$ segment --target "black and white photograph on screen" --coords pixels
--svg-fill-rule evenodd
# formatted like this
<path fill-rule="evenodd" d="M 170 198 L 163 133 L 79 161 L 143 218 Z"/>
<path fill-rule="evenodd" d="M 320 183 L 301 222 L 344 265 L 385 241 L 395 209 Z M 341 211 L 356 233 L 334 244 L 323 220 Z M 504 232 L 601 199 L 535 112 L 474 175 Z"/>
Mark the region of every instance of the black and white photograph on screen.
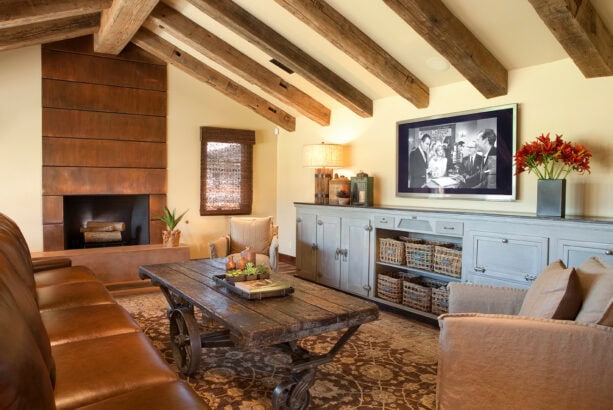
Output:
<path fill-rule="evenodd" d="M 481 110 L 458 113 L 447 116 L 432 117 L 398 123 L 397 192 L 397 196 L 417 196 L 509 200 L 515 199 L 515 182 L 512 157 L 515 149 L 516 105 L 511 105 Z"/>

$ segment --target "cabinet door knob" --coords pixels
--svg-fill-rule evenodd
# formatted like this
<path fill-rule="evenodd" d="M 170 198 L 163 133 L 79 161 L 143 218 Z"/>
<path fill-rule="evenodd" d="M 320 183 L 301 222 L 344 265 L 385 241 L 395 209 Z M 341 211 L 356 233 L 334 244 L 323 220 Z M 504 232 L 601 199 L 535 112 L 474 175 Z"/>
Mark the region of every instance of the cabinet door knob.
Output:
<path fill-rule="evenodd" d="M 605 252 L 605 256 L 606 255 L 610 256 L 613 255 L 613 250 L 606 250 Z"/>
<path fill-rule="evenodd" d="M 370 291 L 371 289 L 372 288 L 368 285 L 363 285 L 363 286 L 362 288 L 367 291 Z"/>
<path fill-rule="evenodd" d="M 317 244 L 315 243 L 314 242 L 311 246 L 312 250 L 317 250 Z"/>
<path fill-rule="evenodd" d="M 317 225 L 323 225 L 323 221 L 320 219 L 317 220 Z"/>
<path fill-rule="evenodd" d="M 335 260 L 338 260 L 339 259 L 339 255 L 341 252 L 342 251 L 338 248 L 336 248 L 335 253 Z"/>
<path fill-rule="evenodd" d="M 508 239 L 502 239 L 502 243 L 506 243 L 504 244 L 508 243 Z"/>
<path fill-rule="evenodd" d="M 537 277 L 537 275 L 524 274 L 526 275 L 524 277 L 526 281 L 534 281 Z"/>
<path fill-rule="evenodd" d="M 302 222 L 302 218 L 297 218 L 296 221 L 297 223 L 301 223 Z"/>
<path fill-rule="evenodd" d="M 483 273 L 487 270 L 483 267 L 479 266 L 475 266 L 474 269 L 474 271 L 482 273 Z"/>

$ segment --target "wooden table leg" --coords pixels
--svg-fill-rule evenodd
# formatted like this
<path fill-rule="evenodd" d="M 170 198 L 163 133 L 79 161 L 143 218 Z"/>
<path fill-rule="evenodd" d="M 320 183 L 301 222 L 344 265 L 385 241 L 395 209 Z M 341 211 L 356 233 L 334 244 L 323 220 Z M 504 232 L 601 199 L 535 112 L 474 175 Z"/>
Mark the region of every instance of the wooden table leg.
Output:
<path fill-rule="evenodd" d="M 272 396 L 273 409 L 278 410 L 304 410 L 308 408 L 311 399 L 309 388 L 314 384 L 316 369 L 319 365 L 330 362 L 348 340 L 358 330 L 359 325 L 347 329 L 328 353 L 321 355 L 314 355 L 299 346 L 294 342 L 278 345 L 291 355 L 292 361 L 292 380 L 281 383 L 275 387 Z"/>

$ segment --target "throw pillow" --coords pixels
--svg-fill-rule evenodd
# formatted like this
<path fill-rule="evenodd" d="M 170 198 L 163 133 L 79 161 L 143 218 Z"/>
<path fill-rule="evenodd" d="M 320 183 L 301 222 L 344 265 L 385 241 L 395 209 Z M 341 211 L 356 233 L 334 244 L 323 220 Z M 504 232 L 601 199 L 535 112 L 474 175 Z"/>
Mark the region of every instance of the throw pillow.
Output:
<path fill-rule="evenodd" d="M 592 256 L 582 264 L 577 270 L 583 294 L 583 304 L 577 316 L 576 321 L 580 322 L 601 324 L 606 326 L 613 327 L 613 267 L 606 264 L 601 260 Z"/>
<path fill-rule="evenodd" d="M 240 253 L 246 246 L 250 246 L 254 249 L 256 253 L 264 254 L 268 254 L 270 242 L 272 237 L 272 217 L 260 217 L 256 218 L 232 218 L 230 225 L 230 234 L 232 239 L 231 248 L 231 253 Z"/>
<path fill-rule="evenodd" d="M 526 316 L 551 319 L 570 320 L 574 319 L 581 305 L 581 290 L 577 275 L 573 268 L 566 268 L 562 261 L 558 260 L 550 264 L 537 278 L 529 289 L 523 302 L 519 314 L 521 316 Z"/>

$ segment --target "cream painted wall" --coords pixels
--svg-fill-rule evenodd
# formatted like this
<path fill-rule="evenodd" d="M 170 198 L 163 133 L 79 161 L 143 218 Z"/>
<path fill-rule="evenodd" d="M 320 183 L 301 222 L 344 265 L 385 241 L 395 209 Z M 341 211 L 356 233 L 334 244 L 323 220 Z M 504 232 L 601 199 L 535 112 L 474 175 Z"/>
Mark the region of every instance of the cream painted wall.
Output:
<path fill-rule="evenodd" d="M 531 173 L 518 176 L 518 200 L 511 202 L 475 201 L 451 199 L 430 199 L 400 198 L 395 196 L 396 122 L 434 115 L 513 103 L 519 103 L 518 126 L 518 144 L 532 140 L 543 132 L 562 133 L 568 140 L 584 144 L 593 151 L 592 174 L 588 176 L 569 176 L 567 183 L 567 214 L 604 217 L 613 217 L 613 170 L 610 158 L 613 153 L 613 128 L 610 123 L 613 112 L 613 77 L 585 79 L 572 62 L 567 59 L 548 64 L 509 72 L 509 93 L 505 96 L 487 100 L 466 82 L 430 89 L 430 107 L 419 111 L 400 97 L 392 97 L 375 101 L 373 118 L 363 120 L 347 110 L 334 110 L 330 127 L 321 127 L 302 117 L 298 122 L 296 133 L 290 134 L 282 131 L 279 137 L 278 156 L 279 171 L 277 216 L 280 226 L 280 253 L 295 255 L 295 210 L 292 202 L 312 202 L 314 186 L 313 171 L 300 166 L 302 145 L 324 142 L 349 144 L 351 153 L 348 168 L 339 172 L 349 176 L 362 170 L 375 177 L 375 205 L 383 205 L 534 214 L 536 205 L 536 179 Z"/>
<path fill-rule="evenodd" d="M 17 50 L 1 52 L 0 59 L 0 211 L 16 221 L 24 232 L 32 251 L 42 251 L 42 145 L 41 141 L 42 125 L 41 92 L 41 69 L 40 46 L 35 46 Z"/>
<path fill-rule="evenodd" d="M 253 216 L 276 216 L 276 180 L 277 138 L 274 134 L 275 125 L 263 119 L 248 109 L 232 101 L 210 87 L 172 67 L 168 68 L 168 206 L 179 211 L 190 210 L 179 227 L 183 232 L 182 242 L 189 244 L 191 258 L 208 257 L 207 242 L 227 233 L 227 217 L 201 217 L 199 213 L 200 147 L 199 132 L 200 126 L 215 126 L 256 130 L 256 144 L 254 148 L 254 191 Z M 0 163 L 0 211 L 12 218 L 19 224 L 32 251 L 37 252 L 43 250 L 42 219 L 42 150 L 41 67 L 40 46 L 0 52 L 0 151 L 2 155 Z"/>
<path fill-rule="evenodd" d="M 278 136 L 274 136 L 275 125 L 173 67 L 168 68 L 168 205 L 180 211 L 190 209 L 181 225 L 184 242 L 190 245 L 192 258 L 208 256 L 207 241 L 226 233 L 227 217 L 199 217 L 200 142 L 199 126 L 214 126 L 252 129 L 257 132 L 254 153 L 254 216 L 273 215 L 280 226 L 280 249 L 283 254 L 295 255 L 295 202 L 311 202 L 314 188 L 313 171 L 301 167 L 301 151 L 304 144 L 324 141 L 348 144 L 350 148 L 350 164 L 344 172 L 349 176 L 363 170 L 375 176 L 375 202 L 379 205 L 535 213 L 536 178 L 531 175 L 518 176 L 518 200 L 513 202 L 495 202 L 396 198 L 394 193 L 396 121 L 512 103 L 520 103 L 518 138 L 520 143 L 531 140 L 544 131 L 562 133 L 570 140 L 585 143 L 594 153 L 591 176 L 570 176 L 568 181 L 567 214 L 613 217 L 612 167 L 610 157 L 613 152 L 613 138 L 609 120 L 613 106 L 613 78 L 585 79 L 569 59 L 553 63 L 509 72 L 509 94 L 488 101 L 466 82 L 431 89 L 430 107 L 419 111 L 400 97 L 392 97 L 375 101 L 374 118 L 362 119 L 346 109 L 334 109 L 330 127 L 322 127 L 303 117 L 297 118 L 297 131 L 291 133 L 281 130 Z M 32 251 L 42 251 L 41 74 L 39 46 L 0 53 L 0 150 L 2 157 L 0 164 L 0 210 L 16 220 L 23 230 Z"/>
<path fill-rule="evenodd" d="M 168 206 L 180 212 L 189 209 L 188 213 L 179 226 L 182 232 L 182 242 L 190 245 L 190 258 L 201 258 L 210 256 L 207 244 L 210 240 L 227 234 L 227 216 L 199 216 L 200 186 L 200 126 L 210 126 L 256 130 L 256 143 L 254 147 L 254 192 L 252 214 L 256 216 L 276 216 L 276 187 L 277 137 L 273 134 L 276 126 L 243 106 L 231 100 L 209 86 L 193 78 L 170 65 L 168 71 Z"/>

